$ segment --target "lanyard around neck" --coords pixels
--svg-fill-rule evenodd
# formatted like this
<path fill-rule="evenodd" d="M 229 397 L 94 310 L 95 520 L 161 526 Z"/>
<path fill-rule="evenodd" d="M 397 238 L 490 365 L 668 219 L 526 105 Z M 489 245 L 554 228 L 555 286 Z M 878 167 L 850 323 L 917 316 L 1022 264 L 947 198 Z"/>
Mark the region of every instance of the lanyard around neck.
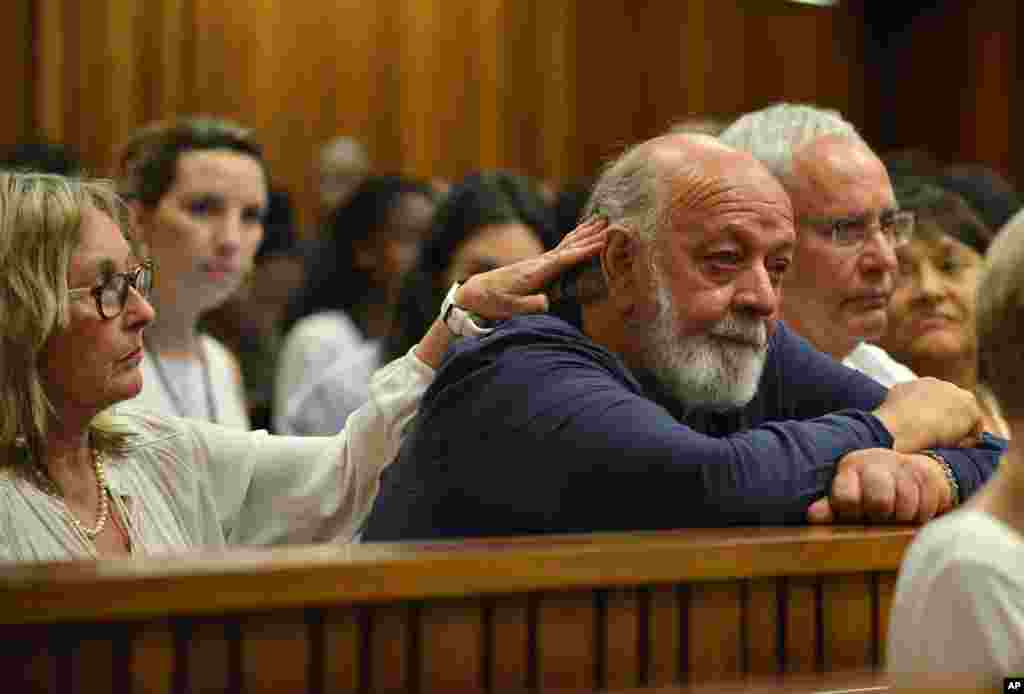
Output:
<path fill-rule="evenodd" d="M 195 417 L 196 415 L 189 413 L 182 398 L 173 385 L 156 350 L 151 349 L 143 339 L 146 356 L 151 359 L 155 370 L 164 390 L 168 395 L 176 414 L 182 417 Z M 202 378 L 208 418 L 216 424 L 219 420 L 210 373 L 204 345 L 200 342 L 198 346 L 198 353 Z"/>

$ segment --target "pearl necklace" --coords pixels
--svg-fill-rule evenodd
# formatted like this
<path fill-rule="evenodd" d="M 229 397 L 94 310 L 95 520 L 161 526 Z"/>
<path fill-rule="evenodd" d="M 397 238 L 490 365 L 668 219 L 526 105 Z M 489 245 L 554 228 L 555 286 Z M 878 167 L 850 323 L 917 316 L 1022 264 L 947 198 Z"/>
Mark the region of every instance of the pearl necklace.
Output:
<path fill-rule="evenodd" d="M 109 518 L 110 510 L 105 472 L 105 455 L 93 448 L 93 467 L 95 472 L 99 494 L 98 511 L 97 521 L 94 527 L 86 527 L 65 504 L 66 517 L 72 526 L 89 540 L 93 541 L 103 530 Z M 63 496 L 56 484 L 42 466 L 36 465 L 35 471 L 46 491 L 52 495 L 59 498 Z"/>

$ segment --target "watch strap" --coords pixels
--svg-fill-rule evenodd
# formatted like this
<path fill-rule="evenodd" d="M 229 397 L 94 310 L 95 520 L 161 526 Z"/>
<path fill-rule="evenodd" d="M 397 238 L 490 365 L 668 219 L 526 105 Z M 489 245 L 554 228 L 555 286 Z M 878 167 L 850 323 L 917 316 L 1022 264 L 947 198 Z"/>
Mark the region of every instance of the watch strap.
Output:
<path fill-rule="evenodd" d="M 452 285 L 443 301 L 440 313 L 440 318 L 454 335 L 465 337 L 479 337 L 489 333 L 494 329 L 482 327 L 475 322 L 473 314 L 455 303 L 455 295 L 461 283 L 456 281 Z"/>

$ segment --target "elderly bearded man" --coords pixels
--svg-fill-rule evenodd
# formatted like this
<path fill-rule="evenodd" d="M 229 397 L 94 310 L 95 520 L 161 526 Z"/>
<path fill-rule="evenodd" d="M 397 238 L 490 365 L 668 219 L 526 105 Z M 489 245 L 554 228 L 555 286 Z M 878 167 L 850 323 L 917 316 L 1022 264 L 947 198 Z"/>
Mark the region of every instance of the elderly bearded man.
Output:
<path fill-rule="evenodd" d="M 925 448 L 953 446 L 979 430 L 979 410 L 972 396 L 952 384 L 926 378 L 888 390 L 814 349 L 777 320 L 779 285 L 791 262 L 795 242 L 790 201 L 776 179 L 755 159 L 701 135 L 668 135 L 633 147 L 607 169 L 595 187 L 589 211 L 609 219 L 608 243 L 597 264 L 566 284 L 567 294 L 553 305 L 552 314 L 509 320 L 481 339 L 463 341 L 451 352 L 428 393 L 398 461 L 386 473 L 363 539 L 379 540 L 841 520 L 922 521 L 947 510 L 981 484 L 995 464 L 999 449 L 987 440 L 974 449 L 939 449 L 934 457 L 915 453 Z"/>

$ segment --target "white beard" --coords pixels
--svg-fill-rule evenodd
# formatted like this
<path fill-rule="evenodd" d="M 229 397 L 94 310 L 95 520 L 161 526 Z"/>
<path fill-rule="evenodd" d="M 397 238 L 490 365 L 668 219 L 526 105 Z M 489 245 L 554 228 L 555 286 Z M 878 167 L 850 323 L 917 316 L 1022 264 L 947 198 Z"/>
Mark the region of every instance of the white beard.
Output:
<path fill-rule="evenodd" d="M 657 314 L 655 320 L 647 326 L 647 346 L 642 356 L 645 368 L 682 403 L 691 408 L 718 411 L 740 408 L 750 402 L 756 393 L 767 356 L 767 329 L 764 321 L 751 318 L 743 318 L 731 312 L 715 325 L 707 334 L 682 337 L 675 318 L 675 303 L 659 268 L 655 267 Z M 753 343 L 749 345 L 737 344 L 734 340 Z"/>

